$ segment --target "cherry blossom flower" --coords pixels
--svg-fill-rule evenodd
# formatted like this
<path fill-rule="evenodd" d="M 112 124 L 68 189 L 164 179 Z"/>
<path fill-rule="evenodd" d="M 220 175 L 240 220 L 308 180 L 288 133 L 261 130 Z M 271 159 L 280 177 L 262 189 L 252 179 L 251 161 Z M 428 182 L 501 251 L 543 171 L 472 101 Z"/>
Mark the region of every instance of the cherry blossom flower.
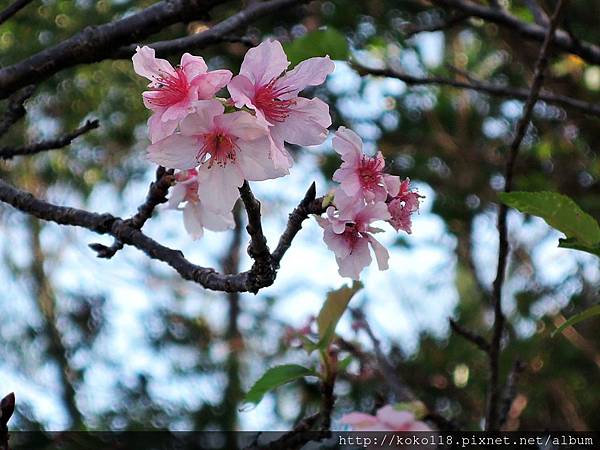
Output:
<path fill-rule="evenodd" d="M 402 230 L 410 234 L 412 225 L 411 215 L 419 209 L 419 198 L 421 197 L 416 191 L 410 191 L 410 179 L 407 178 L 401 183 L 399 192 L 388 204 L 388 209 L 391 215 L 389 222 L 397 231 Z"/>
<path fill-rule="evenodd" d="M 185 203 L 183 210 L 184 226 L 189 235 L 195 240 L 203 236 L 204 228 L 214 231 L 223 231 L 233 228 L 235 224 L 233 216 L 231 212 L 220 214 L 215 213 L 204 207 L 198 196 L 198 173 L 196 169 L 191 169 L 178 172 L 175 176 L 176 184 L 171 190 L 168 203 L 168 207 L 172 209 L 179 209 L 180 203 Z"/>
<path fill-rule="evenodd" d="M 138 47 L 132 59 L 135 72 L 140 75 L 150 80 L 149 90 L 143 93 L 143 98 L 145 106 L 154 112 L 148 121 L 149 136 L 152 143 L 164 138 L 173 133 L 180 121 L 192 111 L 192 103 L 197 100 L 209 99 L 229 82 L 232 75 L 230 71 L 224 70 L 209 71 L 202 57 L 193 56 L 188 53 L 182 55 L 180 66 L 174 68 L 167 60 L 156 58 L 154 49 L 146 46 Z"/>
<path fill-rule="evenodd" d="M 385 247 L 374 238 L 371 234 L 383 231 L 370 225 L 377 220 L 387 220 L 391 217 L 384 202 L 337 210 L 332 206 L 328 207 L 326 212 L 327 218 L 318 217 L 317 221 L 324 230 L 324 242 L 335 254 L 340 276 L 349 277 L 358 280 L 363 269 L 371 263 L 372 259 L 369 246 L 373 249 L 379 269 L 385 271 L 388 267 L 389 254 Z"/>
<path fill-rule="evenodd" d="M 153 144 L 148 148 L 149 158 L 156 163 L 165 167 L 184 170 L 198 167 L 198 180 L 199 184 L 198 197 L 204 206 L 214 212 L 230 212 L 239 195 L 238 188 L 242 186 L 244 180 L 257 181 L 276 178 L 285 174 L 283 170 L 276 170 L 269 156 L 269 140 L 267 127 L 255 117 L 247 112 L 241 111 L 224 114 L 224 107 L 218 100 L 203 100 L 195 103 L 196 112 L 187 116 L 181 123 L 179 132 Z"/>
<path fill-rule="evenodd" d="M 324 82 L 328 74 L 334 70 L 334 64 L 328 56 L 311 58 L 300 63 L 292 71 L 284 72 L 290 64 L 280 43 L 268 40 L 247 52 L 241 65 L 240 74 L 234 77 L 228 85 L 232 100 L 237 108 L 245 106 L 256 111 L 257 115 L 269 124 L 273 144 L 271 156 L 277 167 L 286 169 L 292 166 L 293 160 L 284 147 L 284 142 L 300 145 L 316 145 L 322 143 L 326 138 L 331 121 L 328 105 L 317 98 L 309 99 L 297 96 L 306 86 L 317 86 Z"/>
<path fill-rule="evenodd" d="M 412 412 L 408 411 L 400 411 L 389 405 L 387 405 L 378 410 L 375 416 L 368 414 L 357 412 L 353 412 L 345 415 L 341 418 L 341 422 L 351 426 L 354 431 L 387 431 L 400 432 L 404 431 L 408 432 L 431 431 L 431 429 L 426 423 L 417 420 Z"/>
<path fill-rule="evenodd" d="M 333 147 L 337 153 L 341 155 L 343 162 L 339 169 L 333 174 L 333 180 L 340 183 L 340 188 L 351 198 L 363 199 L 368 202 L 374 202 L 385 201 L 388 195 L 396 196 L 400 187 L 400 178 L 384 173 L 385 163 L 383 155 L 380 151 L 373 158 L 363 154 L 363 144 L 361 138 L 353 131 L 345 127 L 340 127 L 333 138 Z"/>

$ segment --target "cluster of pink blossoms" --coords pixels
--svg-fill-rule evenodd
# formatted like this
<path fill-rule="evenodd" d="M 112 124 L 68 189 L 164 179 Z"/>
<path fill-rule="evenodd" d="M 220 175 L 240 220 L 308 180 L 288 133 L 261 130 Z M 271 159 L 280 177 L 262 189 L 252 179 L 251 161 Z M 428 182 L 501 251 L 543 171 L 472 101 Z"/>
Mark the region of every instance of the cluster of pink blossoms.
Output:
<path fill-rule="evenodd" d="M 153 112 L 148 121 L 150 144 L 148 150 L 149 158 L 154 162 L 168 168 L 181 170 L 177 175 L 177 185 L 171 195 L 170 206 L 176 208 L 184 201 L 184 223 L 189 234 L 195 238 L 202 236 L 204 228 L 215 231 L 220 231 L 234 226 L 231 212 L 239 194 L 238 189 L 245 180 L 258 181 L 277 178 L 288 174 L 293 161 L 284 146 L 284 142 L 300 145 L 313 145 L 322 143 L 327 138 L 327 130 L 331 123 L 328 105 L 319 99 L 300 98 L 298 93 L 308 86 L 321 85 L 334 68 L 334 63 L 327 57 L 312 58 L 298 64 L 293 70 L 286 72 L 289 63 L 280 42 L 266 41 L 246 53 L 239 75 L 233 77 L 229 70 L 209 71 L 202 57 L 184 54 L 178 67 L 173 67 L 167 60 L 155 58 L 155 51 L 148 47 L 138 48 L 132 59 L 135 72 L 149 80 L 148 90 L 143 93 L 144 105 Z M 230 99 L 217 98 L 216 93 L 226 86 L 230 94 Z"/>
<path fill-rule="evenodd" d="M 135 72 L 149 80 L 148 90 L 143 93 L 144 105 L 153 112 L 148 121 L 150 144 L 148 154 L 152 161 L 167 168 L 178 170 L 169 201 L 170 208 L 183 210 L 185 229 L 195 239 L 201 237 L 204 230 L 221 231 L 234 227 L 232 211 L 244 180 L 259 181 L 281 177 L 288 174 L 294 161 L 285 148 L 285 142 L 303 146 L 322 144 L 326 140 L 331 122 L 328 105 L 318 98 L 307 99 L 298 95 L 306 87 L 320 85 L 335 68 L 328 56 L 311 58 L 298 64 L 293 70 L 286 71 L 290 64 L 280 43 L 268 40 L 247 51 L 237 77 L 227 70 L 209 71 L 204 59 L 185 52 L 178 67 L 173 67 L 168 61 L 155 57 L 155 51 L 149 47 L 139 47 L 132 59 Z M 324 242 L 335 253 L 341 275 L 357 279 L 360 273 L 371 261 L 369 246 L 373 249 L 380 269 L 387 269 L 388 251 L 372 236 L 381 230 L 370 225 L 377 220 L 386 220 L 397 230 L 411 231 L 411 214 L 418 209 L 419 195 L 409 190 L 409 181 L 384 173 L 385 162 L 380 152 L 374 158 L 363 155 L 361 139 L 350 130 L 341 126 L 333 140 L 334 149 L 342 156 L 343 164 L 333 177 L 340 184 L 326 218 L 317 218 L 324 229 Z M 217 92 L 226 87 L 230 95 L 228 99 L 216 97 Z"/>
<path fill-rule="evenodd" d="M 345 415 L 341 418 L 341 422 L 352 427 L 353 431 L 382 431 L 405 432 L 420 432 L 431 431 L 431 428 L 424 422 L 417 420 L 413 412 L 406 410 L 398 410 L 389 404 L 377 410 L 376 416 L 359 412 L 355 412 Z"/>
<path fill-rule="evenodd" d="M 335 253 L 340 275 L 358 280 L 362 270 L 370 264 L 372 259 L 369 247 L 373 250 L 379 269 L 385 271 L 388 267 L 389 254 L 385 247 L 372 235 L 384 231 L 371 225 L 376 221 L 387 221 L 396 229 L 411 233 L 411 215 L 419 208 L 419 194 L 409 189 L 410 179 L 401 181 L 399 177 L 385 173 L 385 161 L 381 151 L 372 157 L 363 154 L 363 142 L 356 133 L 344 127 L 340 127 L 333 138 L 333 148 L 342 157 L 342 164 L 333 176 L 333 180 L 340 183 L 335 191 L 333 200 L 334 206 L 328 206 L 326 213 L 327 217 L 317 219 L 324 231 L 324 240 L 330 250 Z"/>

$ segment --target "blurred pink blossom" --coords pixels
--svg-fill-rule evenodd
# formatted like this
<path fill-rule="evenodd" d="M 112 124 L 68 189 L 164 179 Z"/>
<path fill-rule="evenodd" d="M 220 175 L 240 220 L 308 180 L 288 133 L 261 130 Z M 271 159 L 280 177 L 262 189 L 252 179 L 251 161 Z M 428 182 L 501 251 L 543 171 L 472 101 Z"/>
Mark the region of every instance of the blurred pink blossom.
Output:
<path fill-rule="evenodd" d="M 399 193 L 390 200 L 388 204 L 388 208 L 391 215 L 389 222 L 397 231 L 402 230 L 410 234 L 412 231 L 412 224 L 411 215 L 419 209 L 419 199 L 421 196 L 416 192 L 410 190 L 410 179 L 406 178 L 401 184 Z"/>
<path fill-rule="evenodd" d="M 353 431 L 392 431 L 396 432 L 407 431 L 411 432 L 426 431 L 431 431 L 430 427 L 425 423 L 417 420 L 412 412 L 408 411 L 397 411 L 394 407 L 387 405 L 377 411 L 375 416 L 368 414 L 357 412 L 353 412 L 345 415 L 341 418 L 341 422 L 352 427 Z"/>

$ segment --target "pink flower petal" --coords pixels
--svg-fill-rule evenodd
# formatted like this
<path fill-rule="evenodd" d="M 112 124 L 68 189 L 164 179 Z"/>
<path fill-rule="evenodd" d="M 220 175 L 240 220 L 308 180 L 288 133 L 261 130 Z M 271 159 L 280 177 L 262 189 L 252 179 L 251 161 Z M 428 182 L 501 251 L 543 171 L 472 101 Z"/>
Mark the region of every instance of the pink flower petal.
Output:
<path fill-rule="evenodd" d="M 174 75 L 175 71 L 172 66 L 167 60 L 155 58 L 155 50 L 147 46 L 140 47 L 138 46 L 136 50 L 136 53 L 132 58 L 134 70 L 137 74 L 153 81 L 162 74 Z"/>
<path fill-rule="evenodd" d="M 343 161 L 347 162 L 353 165 L 361 158 L 363 154 L 362 150 L 363 146 L 361 138 L 353 131 L 341 125 L 336 132 L 332 142 L 333 147 L 336 152 L 342 156 Z"/>
<path fill-rule="evenodd" d="M 321 85 L 329 74 L 335 69 L 335 65 L 328 56 L 325 57 L 315 57 L 301 62 L 293 69 L 276 81 L 275 89 L 286 93 L 279 97 L 284 100 L 291 99 L 297 96 L 299 92 L 308 86 L 314 86 Z"/>
<path fill-rule="evenodd" d="M 153 144 L 148 147 L 148 156 L 154 162 L 167 168 L 178 169 L 191 169 L 198 165 L 196 157 L 198 150 L 198 142 L 196 138 L 188 136 L 184 136 L 179 134 L 174 134 Z"/>
<path fill-rule="evenodd" d="M 237 165 L 229 164 L 224 167 L 215 166 L 209 167 L 206 163 L 199 168 L 198 178 L 199 186 L 198 196 L 205 207 L 216 213 L 225 213 L 231 211 L 239 195 L 238 189 L 243 183 L 244 179 L 242 173 Z"/>
<path fill-rule="evenodd" d="M 184 225 L 187 232 L 192 238 L 194 241 L 202 237 L 204 232 L 204 229 L 202 221 L 202 212 L 200 206 L 200 202 L 188 202 L 183 211 Z"/>
<path fill-rule="evenodd" d="M 231 79 L 232 73 L 228 70 L 215 70 L 198 76 L 191 81 L 191 83 L 197 90 L 197 98 L 202 99 L 209 99 L 217 93 L 220 89 L 224 88 Z"/>
<path fill-rule="evenodd" d="M 411 412 L 405 411 L 399 411 L 395 410 L 392 406 L 387 405 L 377 411 L 377 418 L 382 422 L 390 426 L 392 430 L 402 431 L 406 431 L 412 424 L 415 420 L 414 416 Z"/>
<path fill-rule="evenodd" d="M 236 107 L 241 108 L 246 105 L 254 110 L 254 106 L 252 103 L 252 99 L 254 96 L 255 88 L 250 79 L 243 75 L 237 75 L 231 80 L 227 86 L 227 88 Z"/>
<path fill-rule="evenodd" d="M 172 134 L 176 129 L 178 124 L 177 121 L 163 121 L 160 112 L 156 112 L 150 116 L 147 123 L 149 136 L 151 143 L 155 143 L 163 139 Z"/>
<path fill-rule="evenodd" d="M 389 268 L 388 260 L 389 262 L 389 254 L 386 248 L 378 241 L 372 236 L 368 234 L 368 240 L 370 245 L 374 252 L 378 266 L 379 270 L 383 271 Z"/>
<path fill-rule="evenodd" d="M 199 75 L 206 73 L 208 69 L 207 65 L 202 57 L 194 56 L 189 53 L 184 53 L 181 58 L 180 64 L 182 68 L 185 73 L 188 80 L 190 81 Z"/>
<path fill-rule="evenodd" d="M 275 139 L 281 139 L 287 142 L 298 145 L 317 145 L 322 143 L 327 137 L 328 132 L 327 128 L 331 125 L 331 119 L 328 105 L 318 98 L 308 99 L 298 97 L 295 104 L 290 108 L 289 115 L 285 121 L 276 123 L 272 128 L 272 133 Z"/>
<path fill-rule="evenodd" d="M 266 40 L 256 47 L 249 49 L 245 56 L 240 69 L 240 74 L 245 76 L 256 86 L 262 86 L 267 84 L 272 80 L 277 77 L 288 67 L 289 63 L 282 46 L 278 41 Z"/>
<path fill-rule="evenodd" d="M 195 113 L 188 116 L 181 122 L 180 127 L 182 134 L 189 136 L 197 136 L 206 133 L 214 127 L 214 118 L 224 113 L 224 107 L 218 100 L 202 100 L 194 103 L 195 109 Z"/>
<path fill-rule="evenodd" d="M 355 242 L 349 255 L 343 258 L 336 258 L 338 265 L 338 271 L 341 276 L 350 278 L 354 280 L 359 280 L 361 271 L 370 264 L 372 260 L 370 253 L 368 244 L 366 239 L 360 239 Z"/>
<path fill-rule="evenodd" d="M 229 134 L 233 135 L 240 139 L 247 140 L 252 140 L 260 138 L 267 138 L 268 131 L 265 125 L 255 118 L 256 117 L 244 111 L 239 111 L 231 113 L 225 114 L 215 117 L 215 125 L 223 129 L 228 130 Z M 267 153 L 269 146 L 268 141 L 266 147 Z"/>

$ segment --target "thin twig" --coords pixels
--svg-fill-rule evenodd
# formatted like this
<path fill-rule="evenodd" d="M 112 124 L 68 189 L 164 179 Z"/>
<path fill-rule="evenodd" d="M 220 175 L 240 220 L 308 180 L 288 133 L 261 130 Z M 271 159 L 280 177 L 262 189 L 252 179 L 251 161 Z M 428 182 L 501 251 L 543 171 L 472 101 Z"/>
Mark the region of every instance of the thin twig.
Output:
<path fill-rule="evenodd" d="M 434 4 L 459 10 L 463 13 L 492 22 L 507 28 L 522 37 L 540 42 L 543 42 L 547 33 L 547 27 L 525 22 L 512 15 L 505 10 L 492 8 L 469 0 L 432 0 Z M 587 42 L 583 41 L 578 44 L 566 31 L 555 29 L 554 45 L 562 51 L 575 54 L 579 56 L 584 60 L 593 64 L 600 64 L 600 46 Z"/>
<path fill-rule="evenodd" d="M 5 22 L 22 9 L 34 0 L 16 0 L 0 13 L 0 25 Z"/>
<path fill-rule="evenodd" d="M 454 320 L 450 318 L 449 321 L 451 327 L 454 332 L 469 341 L 475 345 L 480 349 L 486 353 L 490 353 L 490 345 L 488 341 L 484 337 L 462 327 L 459 323 Z"/>
<path fill-rule="evenodd" d="M 8 160 L 16 156 L 27 156 L 32 155 L 46 151 L 60 149 L 70 145 L 73 140 L 89 131 L 99 127 L 99 120 L 88 120 L 85 124 L 72 132 L 51 140 L 42 141 L 20 147 L 14 148 L 8 147 L 0 148 L 0 159 Z"/>
<path fill-rule="evenodd" d="M 470 81 L 468 82 L 442 77 L 421 77 L 415 76 L 389 69 L 378 69 L 368 68 L 354 63 L 353 66 L 361 75 L 369 75 L 386 77 L 398 79 L 409 85 L 443 85 L 463 89 L 473 90 L 494 96 L 505 98 L 515 98 L 525 100 L 529 97 L 529 89 L 521 88 L 514 88 L 477 80 L 469 76 Z M 560 106 L 577 110 L 587 114 L 600 117 L 600 105 L 558 94 L 554 94 L 549 92 L 542 92 L 538 98 L 551 104 L 555 104 Z"/>
<path fill-rule="evenodd" d="M 486 431 L 498 431 L 500 391 L 500 365 L 501 343 L 504 330 L 505 318 L 502 309 L 502 294 L 509 249 L 508 243 L 507 220 L 507 206 L 501 203 L 499 209 L 498 217 L 499 245 L 498 261 L 496 277 L 493 284 L 492 296 L 494 309 L 494 318 L 493 333 L 489 355 L 490 363 L 490 381 L 488 391 L 488 396 L 486 420 Z M 515 163 L 519 152 L 519 148 L 529 126 L 534 107 L 539 95 L 548 61 L 549 52 L 563 9 L 565 2 L 559 0 L 555 9 L 536 63 L 529 97 L 524 107 L 523 115 L 517 124 L 514 138 L 510 146 L 505 171 L 505 182 L 504 191 L 509 193 L 512 189 Z"/>
<path fill-rule="evenodd" d="M 373 332 L 362 311 L 355 308 L 350 309 L 353 319 L 359 322 L 371 341 L 376 355 L 378 367 L 381 374 L 387 383 L 393 390 L 399 402 L 408 401 L 412 401 L 416 399 L 415 395 L 402 379 L 393 366 L 382 351 L 380 342 Z"/>
<path fill-rule="evenodd" d="M 136 229 L 141 230 L 146 222 L 151 218 L 156 208 L 159 204 L 166 203 L 168 192 L 174 181 L 173 173 L 172 169 L 167 170 L 163 167 L 159 166 L 156 171 L 155 180 L 150 185 L 145 201 L 138 208 L 137 213 L 128 220 L 129 224 Z M 96 252 L 98 257 L 108 259 L 112 258 L 116 253 L 124 247 L 124 243 L 115 238 L 114 243 L 109 247 L 99 243 L 94 243 L 88 245 Z"/>

